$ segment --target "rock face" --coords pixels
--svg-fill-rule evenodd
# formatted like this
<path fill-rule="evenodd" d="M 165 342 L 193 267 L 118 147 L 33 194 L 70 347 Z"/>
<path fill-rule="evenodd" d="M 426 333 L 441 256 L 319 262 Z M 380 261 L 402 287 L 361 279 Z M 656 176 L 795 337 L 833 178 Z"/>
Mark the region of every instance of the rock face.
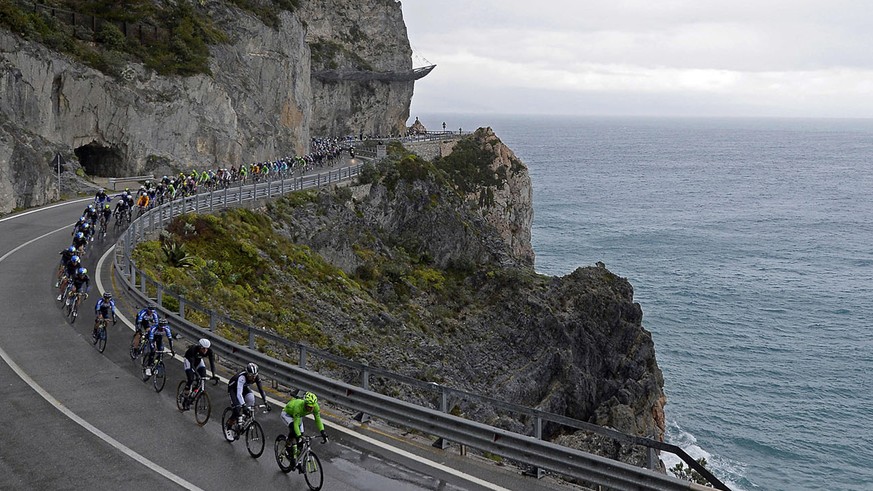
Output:
<path fill-rule="evenodd" d="M 29 168 L 42 175 L 52 156 L 21 153 L 8 145 L 34 136 L 57 148 L 68 160 L 80 162 L 89 174 L 108 176 L 138 175 L 175 168 L 226 166 L 307 152 L 310 136 L 340 136 L 354 132 L 387 133 L 404 126 L 412 94 L 412 82 L 352 82 L 322 83 L 312 78 L 312 44 L 331 42 L 338 52 L 357 56 L 319 57 L 319 63 L 346 59 L 363 60 L 374 70 L 408 69 L 412 63 L 399 3 L 370 0 L 361 2 L 313 1 L 297 12 L 282 12 L 276 28 L 265 26 L 259 19 L 222 2 L 208 2 L 212 18 L 230 38 L 229 43 L 211 46 L 211 76 L 161 77 L 137 64 L 129 65 L 121 78 L 110 77 L 39 45 L 25 40 L 5 30 L 0 30 L 0 112 L 5 119 L 5 133 L 11 136 L 0 142 L 0 161 L 0 178 L 12 179 L 21 174 L 12 169 Z M 34 206 L 57 194 L 50 180 L 38 180 L 48 187 L 47 192 L 33 191 L 33 183 L 0 182 L 0 213 L 26 202 Z M 30 197 L 18 196 L 26 187 Z"/>
<path fill-rule="evenodd" d="M 351 190 L 349 199 L 325 196 L 309 205 L 271 214 L 287 235 L 315 250 L 351 275 L 360 274 L 369 256 L 381 254 L 397 265 L 402 254 L 425 258 L 433 267 L 466 271 L 460 291 L 440 297 L 413 288 L 412 299 L 392 311 L 391 304 L 397 301 L 397 284 L 385 280 L 373 288 L 375 298 L 387 306 L 370 312 L 372 300 L 356 302 L 356 316 L 369 317 L 360 340 L 341 327 L 359 324 L 350 314 L 326 306 L 319 314 L 330 320 L 323 325 L 331 337 L 353 339 L 376 365 L 420 378 L 425 378 L 635 434 L 661 440 L 664 433 L 662 375 L 657 364 L 651 334 L 642 327 L 642 310 L 633 299 L 633 286 L 601 265 L 580 268 L 565 277 L 547 277 L 533 272 L 533 253 L 530 246 L 531 186 L 526 167 L 503 145 L 490 129 L 481 129 L 472 136 L 479 147 L 490 149 L 496 156 L 489 169 L 510 175 L 504 188 L 495 193 L 493 207 L 480 207 L 477 193 L 455 194 L 437 179 L 409 178 L 393 182 L 390 177 Z M 459 412 L 496 425 L 527 431 L 532 423 L 455 400 Z M 641 453 L 598 443 L 584 447 L 639 464 L 645 460 Z M 546 434 L 555 437 L 567 429 L 546 428 Z M 591 439 L 566 437 L 580 445 Z M 416 174 L 409 166 L 398 173 Z M 295 301 L 316 304 L 315 298 Z"/>

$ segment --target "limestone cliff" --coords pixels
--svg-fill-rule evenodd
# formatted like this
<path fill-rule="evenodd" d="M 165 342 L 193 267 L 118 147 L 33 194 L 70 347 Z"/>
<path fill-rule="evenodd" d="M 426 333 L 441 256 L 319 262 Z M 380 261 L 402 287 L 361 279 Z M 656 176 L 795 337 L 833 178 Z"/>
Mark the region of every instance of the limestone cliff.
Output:
<path fill-rule="evenodd" d="M 210 75 L 160 76 L 136 63 L 129 62 L 119 77 L 105 75 L 74 60 L 0 28 L 0 112 L 7 122 L 5 130 L 19 140 L 29 134 L 47 141 L 71 161 L 79 160 L 89 175 L 138 175 L 152 171 L 166 172 L 174 168 L 225 166 L 307 152 L 310 136 L 339 136 L 353 132 L 386 133 L 405 124 L 412 92 L 412 82 L 343 82 L 327 85 L 312 79 L 313 49 L 329 41 L 350 59 L 364 60 L 372 70 L 406 69 L 412 63 L 399 3 L 374 0 L 356 1 L 312 1 L 294 12 L 280 11 L 276 26 L 267 26 L 257 17 L 223 2 L 203 2 L 212 20 L 228 35 L 228 41 L 210 46 Z M 52 156 L 16 153 L 9 146 L 13 138 L 0 139 L 0 178 L 12 179 L 16 168 L 34 169 L 41 177 L 26 185 L 8 180 L 0 184 L 0 214 L 16 206 L 41 204 L 57 196 L 56 186 L 42 174 Z M 16 189 L 39 189 L 24 200 Z M 45 192 L 31 184 L 46 181 Z M 319 55 L 315 65 L 328 58 Z"/>

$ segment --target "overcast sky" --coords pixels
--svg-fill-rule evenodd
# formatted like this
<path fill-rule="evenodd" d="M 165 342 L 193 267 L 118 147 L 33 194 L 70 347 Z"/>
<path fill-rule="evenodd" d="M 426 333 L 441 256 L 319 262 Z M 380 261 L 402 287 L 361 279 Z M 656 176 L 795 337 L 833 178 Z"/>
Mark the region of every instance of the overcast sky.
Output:
<path fill-rule="evenodd" d="M 438 66 L 430 75 L 416 82 L 412 114 L 442 112 L 537 114 L 708 116 L 873 117 L 873 2 L 862 0 L 716 0 L 543 0 L 404 0 L 402 6 L 410 40 L 415 52 Z M 420 58 L 413 58 L 416 66 L 424 64 Z"/>

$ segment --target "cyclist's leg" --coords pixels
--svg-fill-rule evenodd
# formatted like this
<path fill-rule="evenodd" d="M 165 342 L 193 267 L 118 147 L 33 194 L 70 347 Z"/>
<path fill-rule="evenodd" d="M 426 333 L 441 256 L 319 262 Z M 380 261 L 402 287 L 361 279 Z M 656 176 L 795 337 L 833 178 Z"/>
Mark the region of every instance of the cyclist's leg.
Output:
<path fill-rule="evenodd" d="M 185 394 L 189 391 L 194 380 L 194 371 L 191 366 L 190 362 L 187 358 L 183 358 L 183 362 L 184 370 L 186 375 L 186 379 Z"/>

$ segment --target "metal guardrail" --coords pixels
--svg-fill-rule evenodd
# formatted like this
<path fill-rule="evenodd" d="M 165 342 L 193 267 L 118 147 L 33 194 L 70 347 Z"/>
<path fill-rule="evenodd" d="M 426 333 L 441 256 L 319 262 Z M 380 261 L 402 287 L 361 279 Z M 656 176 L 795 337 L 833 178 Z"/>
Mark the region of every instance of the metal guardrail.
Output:
<path fill-rule="evenodd" d="M 183 198 L 156 207 L 134 221 L 117 242 L 114 263 L 115 274 L 133 296 L 143 302 L 155 300 L 162 314 L 171 319 L 176 330 L 193 339 L 208 337 L 223 360 L 241 366 L 253 361 L 259 364 L 262 373 L 284 385 L 317 391 L 336 404 L 413 429 L 534 466 L 538 471 L 545 470 L 618 490 L 658 489 L 663 490 L 710 489 L 674 477 L 544 441 L 541 434 L 544 423 L 553 423 L 594 432 L 624 442 L 673 453 L 710 480 L 717 489 L 730 490 L 679 447 L 654 440 L 629 435 L 582 421 L 419 380 L 372 367 L 288 340 L 265 330 L 245 325 L 172 292 L 137 268 L 130 255 L 134 245 L 160 229 L 174 217 L 188 212 L 206 212 L 279 196 L 288 192 L 313 188 L 348 180 L 359 174 L 362 165 L 319 174 L 233 187 Z M 535 420 L 535 434 L 531 436 L 505 430 L 449 414 L 448 401 L 450 397 L 479 401 Z M 370 390 L 370 378 L 383 378 L 410 385 L 420 390 L 433 392 L 439 397 L 439 410 L 396 399 Z M 313 359 L 341 366 L 359 374 L 360 386 L 334 380 L 309 369 Z M 264 355 L 256 350 L 258 339 L 283 346 L 297 357 L 298 366 Z M 241 345 L 219 335 L 214 331 L 223 324 L 240 330 L 247 334 L 247 345 Z M 193 311 L 208 321 L 208 327 L 190 322 Z M 168 297 L 174 299 L 178 307 L 173 312 L 166 307 Z"/>
<path fill-rule="evenodd" d="M 139 181 L 144 180 L 148 180 L 155 179 L 155 175 L 143 175 L 145 176 L 140 176 L 118 177 L 119 178 L 112 177 L 108 178 L 108 183 L 112 185 L 113 192 L 115 189 L 115 184 L 118 182 Z"/>

